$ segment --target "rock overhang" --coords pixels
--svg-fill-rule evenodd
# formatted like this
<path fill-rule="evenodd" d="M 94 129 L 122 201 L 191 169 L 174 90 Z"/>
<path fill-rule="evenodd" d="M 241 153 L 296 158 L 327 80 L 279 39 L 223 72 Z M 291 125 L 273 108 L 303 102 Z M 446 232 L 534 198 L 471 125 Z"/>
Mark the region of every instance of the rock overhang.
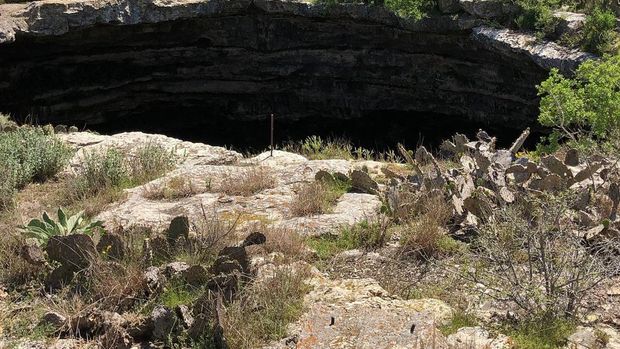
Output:
<path fill-rule="evenodd" d="M 47 0 L 26 4 L 0 5 L 0 112 L 9 112 L 22 117 L 30 115 L 42 121 L 87 124 L 165 122 L 167 115 L 195 126 L 217 119 L 256 120 L 274 112 L 291 120 L 308 120 L 318 115 L 334 118 L 351 119 L 384 112 L 427 113 L 493 124 L 500 123 L 521 127 L 534 121 L 538 102 L 535 87 L 553 66 L 569 74 L 581 61 L 593 56 L 548 42 L 538 42 L 531 35 L 485 26 L 484 21 L 468 14 L 432 16 L 419 21 L 407 21 L 381 7 L 358 5 L 326 6 L 300 2 L 261 0 L 193 0 L 187 1 L 83 0 Z"/>

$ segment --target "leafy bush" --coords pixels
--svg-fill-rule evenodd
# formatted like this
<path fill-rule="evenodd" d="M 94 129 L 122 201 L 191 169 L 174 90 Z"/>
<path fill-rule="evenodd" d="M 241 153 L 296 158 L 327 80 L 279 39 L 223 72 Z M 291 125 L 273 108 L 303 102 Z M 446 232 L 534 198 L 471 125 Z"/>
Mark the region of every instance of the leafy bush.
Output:
<path fill-rule="evenodd" d="M 13 131 L 0 133 L 0 175 L 2 179 L 0 183 L 0 211 L 12 206 L 12 199 L 17 190 L 34 181 L 44 181 L 56 175 L 66 164 L 71 154 L 71 149 L 60 140 L 52 135 L 45 134 L 41 128 L 23 127 Z"/>
<path fill-rule="evenodd" d="M 547 37 L 555 33 L 557 25 L 559 24 L 559 19 L 553 16 L 552 6 L 554 5 L 554 1 L 534 0 L 520 0 L 516 2 L 521 7 L 521 12 L 515 21 L 519 28 L 525 30 L 534 30 L 540 38 Z"/>
<path fill-rule="evenodd" d="M 552 70 L 549 78 L 538 87 L 539 95 L 541 95 L 539 122 L 544 126 L 553 127 L 556 132 L 574 143 L 587 142 L 593 139 L 606 141 L 611 140 L 620 130 L 620 55 L 606 57 L 598 62 L 593 60 L 584 62 L 577 70 L 574 78 L 568 78 L 561 75 L 556 68 Z"/>
<path fill-rule="evenodd" d="M 418 20 L 426 16 L 426 14 L 433 10 L 435 7 L 435 1 L 431 0 L 385 0 L 385 6 L 392 11 L 398 15 L 405 18 L 409 18 Z"/>
<path fill-rule="evenodd" d="M 616 28 L 616 19 L 613 12 L 596 8 L 591 14 L 587 16 L 586 22 L 583 31 L 583 49 L 597 54 L 612 53 L 617 50 L 616 43 L 618 39 L 618 35 L 615 30 Z"/>
<path fill-rule="evenodd" d="M 40 246 L 45 246 L 51 237 L 56 236 L 64 236 L 74 234 L 84 234 L 92 236 L 97 229 L 103 229 L 103 224 L 101 221 L 87 223 L 84 219 L 82 211 L 72 216 L 67 216 L 66 212 L 60 207 L 57 212 L 57 221 L 52 220 L 46 212 L 42 214 L 42 220 L 36 219 L 32 219 L 26 226 L 21 227 L 25 236 L 36 240 Z"/>

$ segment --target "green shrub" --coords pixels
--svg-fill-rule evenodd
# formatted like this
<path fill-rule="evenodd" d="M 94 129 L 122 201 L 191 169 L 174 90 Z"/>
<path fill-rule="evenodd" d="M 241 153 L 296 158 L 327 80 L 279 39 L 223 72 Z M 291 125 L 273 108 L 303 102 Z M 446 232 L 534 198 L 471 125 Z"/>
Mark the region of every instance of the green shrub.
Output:
<path fill-rule="evenodd" d="M 510 326 L 506 326 L 504 330 L 512 339 L 516 348 L 523 349 L 553 349 L 565 347 L 568 337 L 573 334 L 576 328 L 575 323 L 570 320 L 559 318 L 543 318 L 532 320 Z"/>
<path fill-rule="evenodd" d="M 96 151 L 85 153 L 82 167 L 70 185 L 70 193 L 78 200 L 87 198 L 109 190 L 122 189 L 140 185 L 161 176 L 174 167 L 175 155 L 158 144 L 147 144 L 136 150 L 135 155 L 129 157 L 118 149 L 110 148 L 103 151 Z"/>
<path fill-rule="evenodd" d="M 575 143 L 589 143 L 593 140 L 612 141 L 614 137 L 620 130 L 620 55 L 606 57 L 599 61 L 592 60 L 584 62 L 577 70 L 574 78 L 567 78 L 560 74 L 556 68 L 552 70 L 549 78 L 538 86 L 539 96 L 541 94 L 539 122 L 545 126 L 552 127 L 556 133 Z"/>
<path fill-rule="evenodd" d="M 617 25 L 615 16 L 613 12 L 596 8 L 591 14 L 587 16 L 586 22 L 583 31 L 583 48 L 584 50 L 598 54 L 613 53 L 618 51 L 616 45 L 617 45 L 618 35 L 615 30 Z"/>
<path fill-rule="evenodd" d="M 431 0 L 385 0 L 385 6 L 392 11 L 398 15 L 405 18 L 409 18 L 418 20 L 425 17 L 428 13 L 434 9 L 435 5 L 435 1 Z"/>
<path fill-rule="evenodd" d="M 0 133 L 0 175 L 3 180 L 0 184 L 0 211 L 11 206 L 13 196 L 17 190 L 34 181 L 42 182 L 56 175 L 66 164 L 72 152 L 67 145 L 52 135 L 45 134 L 41 128 L 23 127 L 13 131 Z"/>
<path fill-rule="evenodd" d="M 553 16 L 552 6 L 556 4 L 552 1 L 530 0 L 520 0 L 516 2 L 521 7 L 521 12 L 515 21 L 519 29 L 536 31 L 538 37 L 541 38 L 548 37 L 554 34 L 559 23 L 559 19 Z"/>
<path fill-rule="evenodd" d="M 478 322 L 476 318 L 472 313 L 466 312 L 458 308 L 452 315 L 452 317 L 449 323 L 444 325 L 439 328 L 443 335 L 447 336 L 456 333 L 460 328 L 467 327 L 474 327 L 478 325 Z"/>
<path fill-rule="evenodd" d="M 45 246 L 51 237 L 56 236 L 63 236 L 80 233 L 92 236 L 96 230 L 103 229 L 103 223 L 99 221 L 88 223 L 83 216 L 83 211 L 69 217 L 62 208 L 59 208 L 57 212 L 57 221 L 52 220 L 46 212 L 42 214 L 42 220 L 37 219 L 33 219 L 25 226 L 21 228 L 24 234 L 28 238 L 32 238 L 36 240 L 40 246 Z"/>

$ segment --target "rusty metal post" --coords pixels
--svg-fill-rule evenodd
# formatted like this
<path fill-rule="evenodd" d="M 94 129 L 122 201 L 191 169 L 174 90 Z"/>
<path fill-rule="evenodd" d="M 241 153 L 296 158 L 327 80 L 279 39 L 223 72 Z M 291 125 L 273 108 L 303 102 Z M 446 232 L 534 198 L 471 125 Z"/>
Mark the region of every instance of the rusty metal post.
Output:
<path fill-rule="evenodd" d="M 271 158 L 272 156 L 273 158 L 274 142 L 274 115 L 273 113 L 269 116 L 271 116 L 270 141 Z"/>

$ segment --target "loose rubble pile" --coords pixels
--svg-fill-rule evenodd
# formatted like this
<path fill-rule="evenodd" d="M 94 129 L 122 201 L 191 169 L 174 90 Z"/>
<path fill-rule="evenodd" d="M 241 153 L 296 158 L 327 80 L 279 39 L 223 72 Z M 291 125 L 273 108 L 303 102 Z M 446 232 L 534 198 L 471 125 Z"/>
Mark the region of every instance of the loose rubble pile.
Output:
<path fill-rule="evenodd" d="M 495 149 L 496 140 L 483 131 L 478 132 L 476 141 L 470 141 L 466 136 L 459 134 L 441 144 L 441 151 L 443 156 L 458 163 L 457 168 L 442 170 L 437 161 L 424 147 L 418 148 L 413 157 L 401 147 L 401 153 L 414 168 L 415 174 L 406 178 L 392 175 L 392 185 L 386 196 L 394 211 L 406 209 L 403 203 L 411 204 L 411 200 L 404 200 L 404 196 L 420 193 L 432 193 L 446 196 L 453 205 L 455 216 L 451 233 L 464 239 L 476 231 L 480 224 L 488 218 L 495 209 L 518 201 L 526 195 L 558 192 L 570 189 L 579 197 L 573 208 L 580 227 L 587 231 L 585 238 L 589 240 L 601 235 L 608 236 L 620 236 L 620 220 L 618 220 L 618 209 L 620 198 L 618 163 L 598 156 L 580 160 L 579 152 L 573 149 L 567 151 L 563 160 L 551 154 L 543 157 L 539 164 L 525 157 L 516 156 L 529 134 L 529 130 L 525 130 L 509 149 Z M 597 209 L 597 205 L 590 205 L 595 199 L 608 202 L 604 211 Z M 421 168 L 430 166 L 430 170 L 425 171 Z"/>

